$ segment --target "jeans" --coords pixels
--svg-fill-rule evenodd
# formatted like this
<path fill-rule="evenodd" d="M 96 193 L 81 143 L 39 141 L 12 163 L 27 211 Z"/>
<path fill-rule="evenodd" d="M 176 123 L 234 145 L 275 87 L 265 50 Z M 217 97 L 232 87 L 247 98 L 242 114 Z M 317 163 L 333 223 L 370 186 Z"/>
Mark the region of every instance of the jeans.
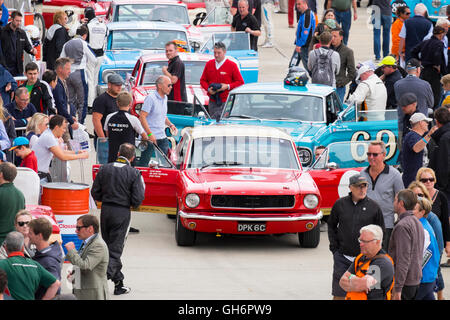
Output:
<path fill-rule="evenodd" d="M 164 139 L 157 139 L 157 146 L 163 151 L 165 155 L 168 155 L 169 147 L 170 149 L 169 140 L 166 138 L 162 138 Z"/>
<path fill-rule="evenodd" d="M 345 86 L 343 87 L 336 87 L 336 92 L 342 103 L 344 103 L 345 95 L 346 91 L 346 87 Z"/>
<path fill-rule="evenodd" d="M 308 65 L 308 57 L 309 57 L 308 53 L 308 48 L 306 47 L 301 47 L 301 52 L 299 53 L 296 52 L 295 49 L 290 61 L 289 66 L 289 68 L 294 66 L 298 66 L 300 63 L 301 60 L 302 62 L 304 67 L 308 72 L 309 74 Z"/>
<path fill-rule="evenodd" d="M 373 31 L 373 44 L 375 59 L 380 61 L 381 57 L 380 55 L 381 45 L 380 39 L 381 35 L 381 27 L 383 30 L 382 34 L 382 38 L 383 44 L 382 42 L 383 57 L 388 56 L 390 51 L 390 31 L 392 20 L 391 16 L 384 15 L 380 15 L 380 21 L 372 21 L 374 26 Z"/>
<path fill-rule="evenodd" d="M 343 41 L 346 46 L 348 41 L 350 28 L 351 27 L 352 17 L 351 9 L 350 9 L 346 11 L 340 11 L 336 10 L 334 11 L 337 23 L 341 25 L 342 28 L 344 33 L 343 40 Z"/>

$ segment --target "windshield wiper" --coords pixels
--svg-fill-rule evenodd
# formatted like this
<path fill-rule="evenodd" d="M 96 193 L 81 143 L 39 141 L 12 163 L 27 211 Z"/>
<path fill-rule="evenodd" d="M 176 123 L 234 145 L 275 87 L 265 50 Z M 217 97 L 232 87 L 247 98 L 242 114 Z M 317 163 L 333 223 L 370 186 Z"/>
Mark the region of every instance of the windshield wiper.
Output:
<path fill-rule="evenodd" d="M 228 166 L 235 166 L 242 165 L 242 163 L 234 161 L 217 161 L 210 163 L 203 166 L 199 169 L 201 170 L 207 167 L 214 166 L 223 166 L 221 165 Z"/>
<path fill-rule="evenodd" d="M 260 119 L 259 118 L 247 115 L 231 115 L 227 117 L 230 118 L 234 117 L 238 118 L 251 119 L 262 120 Z"/>
<path fill-rule="evenodd" d="M 278 120 L 293 121 L 301 122 L 303 121 L 298 119 L 292 118 L 285 118 L 282 117 L 278 118 L 271 118 L 268 120 Z"/>

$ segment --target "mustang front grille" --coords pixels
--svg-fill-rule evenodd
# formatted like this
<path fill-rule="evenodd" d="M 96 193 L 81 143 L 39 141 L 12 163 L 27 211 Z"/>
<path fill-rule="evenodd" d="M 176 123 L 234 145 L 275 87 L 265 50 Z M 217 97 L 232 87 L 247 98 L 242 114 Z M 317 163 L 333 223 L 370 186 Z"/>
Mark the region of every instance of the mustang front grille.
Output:
<path fill-rule="evenodd" d="M 211 199 L 211 203 L 212 207 L 229 208 L 292 208 L 295 203 L 295 196 L 291 195 L 226 195 L 213 195 Z"/>

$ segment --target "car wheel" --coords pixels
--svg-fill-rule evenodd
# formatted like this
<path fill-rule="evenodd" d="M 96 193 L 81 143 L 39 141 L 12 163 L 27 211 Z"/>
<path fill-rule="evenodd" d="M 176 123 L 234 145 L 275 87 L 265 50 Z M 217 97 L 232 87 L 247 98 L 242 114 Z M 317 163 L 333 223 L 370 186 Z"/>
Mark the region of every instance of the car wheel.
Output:
<path fill-rule="evenodd" d="M 315 228 L 311 230 L 304 232 L 298 233 L 299 241 L 301 247 L 306 248 L 315 248 L 319 245 L 320 241 L 320 221 L 319 221 Z"/>
<path fill-rule="evenodd" d="M 177 211 L 175 229 L 175 235 L 176 241 L 178 246 L 193 246 L 195 242 L 196 236 L 196 232 L 187 229 L 182 225 L 178 210 Z"/>
<path fill-rule="evenodd" d="M 170 214 L 166 214 L 167 218 L 170 220 L 174 220 L 176 217 L 176 215 Z"/>

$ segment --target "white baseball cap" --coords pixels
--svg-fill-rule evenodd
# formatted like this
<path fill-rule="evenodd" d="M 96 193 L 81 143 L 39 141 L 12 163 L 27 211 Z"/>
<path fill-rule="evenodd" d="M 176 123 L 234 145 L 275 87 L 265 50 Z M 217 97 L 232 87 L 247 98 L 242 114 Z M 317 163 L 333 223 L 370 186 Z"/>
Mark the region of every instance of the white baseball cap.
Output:
<path fill-rule="evenodd" d="M 414 124 L 420 121 L 423 121 L 430 122 L 433 120 L 430 118 L 426 117 L 423 113 L 417 112 L 412 115 L 410 119 L 411 124 Z"/>
<path fill-rule="evenodd" d="M 359 80 L 361 75 L 366 72 L 371 71 L 373 71 L 373 68 L 367 65 L 363 64 L 357 71 L 356 81 L 357 80 Z"/>

